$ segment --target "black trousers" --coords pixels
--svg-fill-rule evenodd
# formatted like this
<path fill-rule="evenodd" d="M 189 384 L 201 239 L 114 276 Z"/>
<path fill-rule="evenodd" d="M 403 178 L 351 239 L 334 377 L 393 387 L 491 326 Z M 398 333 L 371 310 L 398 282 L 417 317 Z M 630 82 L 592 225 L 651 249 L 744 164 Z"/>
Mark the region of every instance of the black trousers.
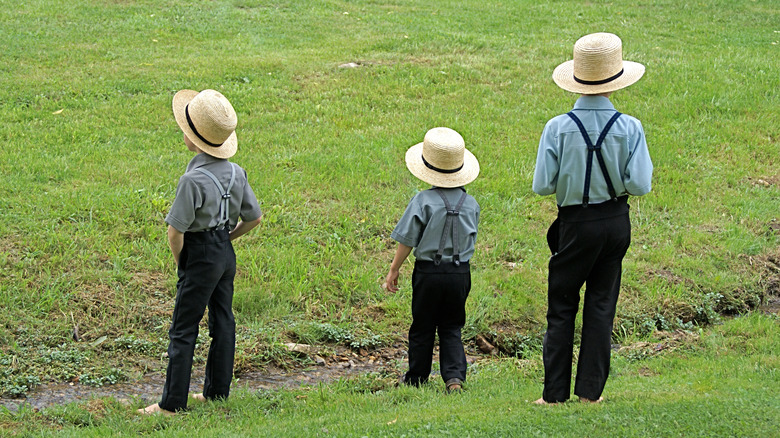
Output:
<path fill-rule="evenodd" d="M 235 323 L 232 311 L 233 283 L 236 270 L 235 254 L 227 230 L 185 233 L 183 249 L 179 261 L 177 293 L 169 335 L 168 355 L 169 359 L 160 407 L 172 411 L 186 409 L 195 344 L 199 330 L 199 324 L 208 306 L 208 325 L 211 342 L 207 360 L 203 393 L 206 398 L 211 399 L 228 397 L 232 378 L 235 348 Z"/>
<path fill-rule="evenodd" d="M 412 300 L 412 313 L 413 321 L 409 331 L 409 369 L 404 378 L 405 382 L 414 385 L 424 383 L 430 376 L 435 336 L 438 329 L 439 339 L 441 376 L 445 382 L 452 378 L 458 378 L 465 382 L 467 364 L 461 337 L 461 331 L 465 323 L 465 303 L 471 288 L 470 268 L 468 262 L 462 262 L 459 267 L 451 263 L 443 263 L 436 267 L 433 262 L 416 261 L 412 278 L 413 295 Z"/>
<path fill-rule="evenodd" d="M 574 392 L 578 396 L 596 400 L 601 396 L 609 373 L 613 323 L 620 286 L 623 259 L 630 245 L 631 229 L 626 198 L 621 198 L 618 202 L 612 201 L 583 208 L 579 206 L 560 208 L 558 218 L 551 228 L 548 237 L 553 254 L 549 263 L 547 329 L 543 344 L 543 359 L 545 372 L 543 398 L 546 402 L 561 402 L 569 399 L 570 391 L 575 321 L 580 299 L 580 289 L 586 284 L 583 308 L 581 341 Z"/>

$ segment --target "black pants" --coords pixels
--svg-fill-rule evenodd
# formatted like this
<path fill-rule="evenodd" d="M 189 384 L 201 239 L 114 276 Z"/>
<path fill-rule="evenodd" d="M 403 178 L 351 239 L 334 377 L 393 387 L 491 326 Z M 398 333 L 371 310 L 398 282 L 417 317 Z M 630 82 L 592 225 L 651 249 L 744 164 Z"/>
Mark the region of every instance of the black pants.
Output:
<path fill-rule="evenodd" d="M 209 334 L 212 338 L 207 361 L 203 395 L 209 399 L 228 397 L 232 378 L 235 347 L 235 323 L 232 311 L 233 283 L 236 270 L 235 254 L 227 230 L 185 233 L 183 249 L 179 261 L 177 293 L 169 335 L 170 341 L 168 349 L 169 362 L 160 407 L 167 410 L 174 411 L 186 408 L 195 345 L 199 330 L 198 326 L 207 306 L 209 310 L 208 318 Z"/>
<path fill-rule="evenodd" d="M 412 278 L 413 295 L 412 300 L 412 313 L 413 321 L 409 331 L 409 369 L 404 378 L 406 383 L 417 385 L 426 381 L 430 375 L 435 336 L 438 328 L 440 355 L 440 367 L 441 375 L 445 382 L 452 378 L 458 378 L 465 382 L 467 364 L 461 337 L 461 330 L 465 323 L 465 303 L 471 288 L 470 268 L 468 262 L 464 262 L 459 266 L 444 262 L 436 267 L 432 262 L 416 261 Z"/>
<path fill-rule="evenodd" d="M 582 332 L 574 394 L 596 401 L 602 394 L 609 372 L 613 323 L 619 292 L 623 259 L 630 244 L 631 227 L 625 197 L 618 202 L 610 201 L 584 209 L 580 206 L 560 208 L 558 220 L 550 231 L 550 243 L 553 254 L 549 263 L 547 329 L 543 345 L 543 358 L 545 373 L 543 399 L 548 402 L 561 402 L 569 399 L 571 378 L 575 319 L 578 309 L 581 288 L 584 283 L 587 288 L 584 295 Z"/>

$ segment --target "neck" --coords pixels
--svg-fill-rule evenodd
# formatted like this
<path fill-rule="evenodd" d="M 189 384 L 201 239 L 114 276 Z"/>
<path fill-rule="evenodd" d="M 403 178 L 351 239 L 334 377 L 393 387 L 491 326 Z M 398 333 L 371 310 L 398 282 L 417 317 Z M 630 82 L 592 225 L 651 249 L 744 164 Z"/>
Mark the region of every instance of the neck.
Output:
<path fill-rule="evenodd" d="M 607 93 L 593 94 L 581 94 L 584 96 L 597 96 L 609 98 L 611 96 L 612 92 L 605 92 Z"/>

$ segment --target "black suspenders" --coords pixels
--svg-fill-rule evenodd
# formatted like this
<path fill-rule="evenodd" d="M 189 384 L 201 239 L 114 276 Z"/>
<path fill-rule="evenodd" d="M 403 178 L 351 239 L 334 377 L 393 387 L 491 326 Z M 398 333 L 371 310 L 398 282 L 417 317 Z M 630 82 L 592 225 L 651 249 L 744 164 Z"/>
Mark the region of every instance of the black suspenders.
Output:
<path fill-rule="evenodd" d="M 613 201 L 617 199 L 616 193 L 610 177 L 607 170 L 601 151 L 602 144 L 608 132 L 614 123 L 619 117 L 622 114 L 616 111 L 614 115 L 609 120 L 600 134 L 595 145 L 592 142 L 585 128 L 580 120 L 571 111 L 566 114 L 576 123 L 587 146 L 588 150 L 587 162 L 582 204 L 584 208 L 588 208 L 590 182 L 592 167 L 592 158 L 595 151 L 602 172 L 606 181 L 610 195 Z"/>
<path fill-rule="evenodd" d="M 446 240 L 451 228 L 453 244 L 453 262 L 456 266 L 460 266 L 460 262 L 459 258 L 460 254 L 459 247 L 458 232 L 459 224 L 455 221 L 455 217 L 459 215 L 459 211 L 467 196 L 464 189 L 463 192 L 455 208 L 453 209 L 443 192 L 439 187 L 434 190 L 437 192 L 444 202 L 447 213 L 445 224 L 440 241 L 439 247 L 434 257 L 434 263 L 437 267 L 441 262 L 444 248 L 446 243 Z"/>

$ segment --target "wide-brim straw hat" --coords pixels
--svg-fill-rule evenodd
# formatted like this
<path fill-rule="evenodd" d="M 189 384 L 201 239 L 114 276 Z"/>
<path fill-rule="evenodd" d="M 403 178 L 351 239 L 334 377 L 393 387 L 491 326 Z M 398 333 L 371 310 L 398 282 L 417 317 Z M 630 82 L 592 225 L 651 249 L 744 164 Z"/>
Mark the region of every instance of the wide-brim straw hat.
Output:
<path fill-rule="evenodd" d="M 599 94 L 619 90 L 635 83 L 642 77 L 645 71 L 645 66 L 635 62 L 622 60 L 622 40 L 617 36 L 610 33 L 594 33 L 582 37 L 575 43 L 573 56 L 573 60 L 562 63 L 554 71 L 552 77 L 556 84 L 565 90 L 581 94 Z"/>
<path fill-rule="evenodd" d="M 438 127 L 430 130 L 425 134 L 424 141 L 413 146 L 407 150 L 405 157 L 407 167 L 412 174 L 421 180 L 434 186 L 444 188 L 450 188 L 463 186 L 473 181 L 479 174 L 479 163 L 475 156 L 465 148 L 465 143 L 461 135 L 449 128 L 443 127 Z"/>
<path fill-rule="evenodd" d="M 237 148 L 237 139 L 235 131 L 237 124 L 237 116 L 234 109 L 226 97 L 217 91 L 208 89 L 200 92 L 185 89 L 177 92 L 173 98 L 173 112 L 177 123 L 181 129 L 193 143 L 205 153 L 218 158 L 229 158 L 236 154 Z"/>

